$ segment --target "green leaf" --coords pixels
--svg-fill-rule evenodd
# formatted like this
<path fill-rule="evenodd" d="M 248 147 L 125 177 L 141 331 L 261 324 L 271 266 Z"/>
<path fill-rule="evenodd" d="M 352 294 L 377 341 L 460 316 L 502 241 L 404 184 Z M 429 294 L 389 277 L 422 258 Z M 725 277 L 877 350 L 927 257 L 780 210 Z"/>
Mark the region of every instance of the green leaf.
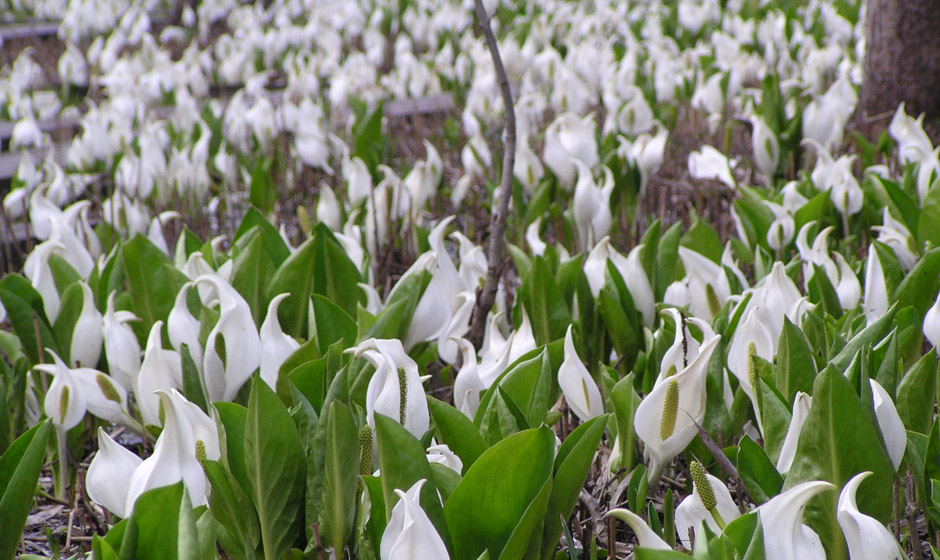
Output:
<path fill-rule="evenodd" d="M 661 301 L 668 286 L 676 279 L 677 265 L 679 263 L 678 250 L 681 232 L 681 224 L 677 222 L 668 228 L 659 240 L 657 256 L 656 279 L 655 289 L 656 295 L 656 301 Z"/>
<path fill-rule="evenodd" d="M 251 495 L 258 512 L 265 558 L 278 558 L 294 545 L 302 531 L 302 510 L 305 461 L 302 445 L 292 418 L 278 397 L 259 376 L 255 376 L 252 381 L 245 427 L 245 459 Z"/>
<path fill-rule="evenodd" d="M 40 347 L 44 350 L 50 349 L 61 355 L 50 325 L 43 309 L 42 298 L 26 279 L 18 275 L 12 274 L 4 277 L 0 282 L 0 300 L 7 312 L 7 318 L 14 332 L 21 342 L 21 348 L 28 358 L 31 364 L 42 363 L 46 358 Z M 39 337 L 35 337 L 38 329 Z"/>
<path fill-rule="evenodd" d="M 634 419 L 636 410 L 641 400 L 634 387 L 635 374 L 631 373 L 616 383 L 610 393 L 610 398 L 613 412 L 616 420 L 618 440 L 620 447 L 621 468 L 631 471 L 636 461 L 636 436 L 634 430 Z"/>
<path fill-rule="evenodd" d="M 451 450 L 460 458 L 463 464 L 463 475 L 470 467 L 488 447 L 473 422 L 457 409 L 443 402 L 428 395 L 427 400 L 433 424 L 440 442 L 448 445 Z"/>
<path fill-rule="evenodd" d="M 739 443 L 737 457 L 737 469 L 752 499 L 759 505 L 780 493 L 783 483 L 783 479 L 776 469 L 763 449 L 748 437 L 744 437 Z"/>
<path fill-rule="evenodd" d="M 156 321 L 166 319 L 175 302 L 176 295 L 181 287 L 188 279 L 177 269 L 165 254 L 144 236 L 138 235 L 123 244 L 120 250 L 123 258 L 124 272 L 128 287 L 127 291 L 130 297 L 131 309 L 143 322 L 148 330 Z"/>
<path fill-rule="evenodd" d="M 533 262 L 531 275 L 528 282 L 524 284 L 519 288 L 530 319 L 537 344 L 542 345 L 564 336 L 565 331 L 572 321 L 571 315 L 560 288 L 554 278 L 554 274 L 543 257 L 536 257 Z"/>
<path fill-rule="evenodd" d="M 866 410 L 849 381 L 835 368 L 829 366 L 819 374 L 814 385 L 812 406 L 803 426 L 794 460 L 785 482 L 784 491 L 801 482 L 816 480 L 829 481 L 839 489 L 855 474 L 868 470 L 873 471 L 872 482 L 861 486 L 856 497 L 860 510 L 885 522 L 891 518 L 892 486 L 894 479 L 894 469 L 882 443 L 879 427 L 873 424 L 871 409 Z M 813 499 L 807 509 L 807 522 L 815 528 L 831 557 L 844 553 L 840 530 L 835 520 L 838 492 L 828 492 Z"/>
<path fill-rule="evenodd" d="M 292 336 L 306 338 L 307 304 L 313 289 L 313 276 L 312 271 L 315 264 L 315 239 L 311 238 L 300 245 L 295 252 L 288 257 L 275 272 L 267 289 L 266 296 L 269 301 L 278 294 L 287 292 L 291 294 L 282 301 L 278 311 L 279 321 L 283 331 Z"/>
<path fill-rule="evenodd" d="M 44 421 L 18 437 L 0 458 L 0 525 L 3 529 L 0 533 L 0 558 L 13 558 L 16 553 L 28 515 L 32 506 L 33 497 L 42 467 L 47 442 L 51 429 L 50 421 Z"/>
<path fill-rule="evenodd" d="M 914 307 L 922 320 L 929 308 L 935 300 L 940 284 L 940 247 L 934 247 L 923 255 L 896 288 L 891 301 L 896 301 L 899 309 L 910 306 Z"/>
<path fill-rule="evenodd" d="M 327 430 L 326 451 L 323 490 L 323 504 L 319 518 L 321 534 L 324 543 L 338 551 L 343 549 L 352 534 L 355 520 L 360 454 L 358 431 L 354 418 L 346 405 L 335 399 L 331 404 Z"/>
<path fill-rule="evenodd" d="M 895 400 L 898 413 L 906 429 L 912 431 L 924 434 L 929 432 L 937 394 L 937 366 L 936 349 L 931 349 L 904 375 L 897 388 L 897 396 Z"/>
<path fill-rule="evenodd" d="M 421 491 L 420 503 L 446 544 L 448 540 L 445 514 L 438 499 L 431 469 L 426 457 L 425 447 L 407 430 L 396 421 L 377 412 L 374 416 L 375 422 L 375 434 L 377 443 L 386 518 L 390 518 L 392 509 L 399 499 L 393 490 L 398 489 L 407 491 L 420 479 L 428 480 Z"/>
<path fill-rule="evenodd" d="M 552 555 L 557 545 L 562 529 L 556 520 L 560 516 L 566 519 L 570 516 L 587 477 L 600 441 L 603 436 L 608 416 L 603 414 L 580 425 L 565 439 L 559 450 L 554 462 L 554 480 L 551 490 L 547 511 L 544 517 L 541 554 L 542 560 L 548 560 Z"/>
<path fill-rule="evenodd" d="M 231 284 L 247 302 L 251 310 L 256 327 L 260 327 L 271 299 L 266 296 L 266 288 L 275 271 L 275 267 L 265 250 L 263 237 L 258 229 L 253 229 L 246 237 L 245 246 L 234 253 L 231 280 Z"/>
<path fill-rule="evenodd" d="M 874 346 L 888 334 L 893 327 L 893 320 L 895 313 L 898 309 L 897 305 L 892 305 L 883 316 L 879 318 L 853 337 L 835 356 L 830 359 L 829 364 L 839 372 L 844 372 L 859 351 L 864 347 L 869 345 Z"/>
<path fill-rule="evenodd" d="M 71 343 L 75 325 L 81 313 L 84 298 L 83 291 L 78 283 L 74 283 L 63 291 L 59 312 L 53 325 L 53 332 L 58 346 L 62 353 L 59 357 L 67 364 L 71 364 Z M 98 364 L 82 364 L 83 367 L 94 367 Z"/>
<path fill-rule="evenodd" d="M 934 248 L 940 246 L 940 189 L 932 188 L 937 186 L 936 180 L 928 191 L 921 204 L 921 211 L 916 232 L 919 247 L 929 242 Z"/>
<path fill-rule="evenodd" d="M 717 233 L 705 221 L 700 219 L 696 216 L 692 225 L 681 239 L 681 245 L 699 253 L 716 263 L 720 261 L 723 250 L 723 245 Z"/>
<path fill-rule="evenodd" d="M 315 338 L 321 353 L 325 355 L 332 344 L 342 339 L 344 349 L 354 346 L 357 341 L 357 325 L 350 315 L 339 306 L 320 294 L 313 294 L 311 301 L 311 307 L 312 315 L 309 322 L 309 330 L 310 338 Z"/>
<path fill-rule="evenodd" d="M 780 392 L 786 403 L 792 403 L 795 395 L 799 391 L 810 393 L 816 376 L 816 364 L 808 341 L 802 331 L 785 317 L 779 341 L 776 368 L 776 387 Z"/>
<path fill-rule="evenodd" d="M 180 350 L 181 361 L 183 380 L 183 394 L 189 401 L 198 406 L 204 412 L 208 413 L 208 407 L 207 398 L 202 383 L 202 378 L 186 344 L 182 344 Z"/>
<path fill-rule="evenodd" d="M 530 504 L 538 497 L 551 477 L 553 465 L 554 433 L 546 427 L 521 432 L 508 437 L 487 450 L 472 466 L 449 498 L 444 511 L 452 541 L 455 560 L 474 560 L 487 549 L 492 557 L 499 557 Z"/>
<path fill-rule="evenodd" d="M 254 207 L 249 207 L 236 232 L 233 242 L 234 247 L 240 250 L 249 238 L 248 233 L 257 227 L 262 239 L 265 251 L 272 264 L 276 267 L 280 267 L 283 262 L 290 256 L 291 252 L 275 227 Z"/>
<path fill-rule="evenodd" d="M 312 292 L 322 295 L 340 307 L 350 316 L 355 315 L 358 303 L 365 303 L 364 294 L 357 284 L 362 281 L 358 268 L 350 259 L 331 231 L 326 225 L 321 223 L 316 226 L 313 233 L 315 245 Z"/>
<path fill-rule="evenodd" d="M 275 160 L 273 155 L 257 163 L 252 171 L 249 192 L 249 201 L 251 205 L 258 208 L 264 213 L 270 213 L 273 209 L 273 205 L 276 200 L 278 195 L 276 187 L 272 179 L 272 170 Z"/>
<path fill-rule="evenodd" d="M 198 543 L 188 537 L 196 534 L 195 520 L 192 516 L 192 506 L 185 492 L 184 483 L 180 481 L 172 485 L 155 488 L 141 494 L 128 521 L 120 552 L 120 558 L 133 558 L 141 560 L 157 559 L 170 560 L 198 557 Z M 180 515 L 184 510 L 188 510 L 187 515 Z"/>
<path fill-rule="evenodd" d="M 225 470 L 219 462 L 205 459 L 202 466 L 211 485 L 211 491 L 209 499 L 213 514 L 216 519 L 238 543 L 239 549 L 230 549 L 226 546 L 226 551 L 231 555 L 238 553 L 245 557 L 254 552 L 260 540 L 260 528 L 257 513 L 249 497 L 241 487 L 235 477 Z"/>

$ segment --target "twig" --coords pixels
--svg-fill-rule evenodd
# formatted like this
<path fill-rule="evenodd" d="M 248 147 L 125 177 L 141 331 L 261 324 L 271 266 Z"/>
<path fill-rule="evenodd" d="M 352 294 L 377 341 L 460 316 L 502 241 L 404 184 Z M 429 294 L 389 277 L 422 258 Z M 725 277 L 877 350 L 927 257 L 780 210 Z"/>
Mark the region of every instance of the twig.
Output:
<path fill-rule="evenodd" d="M 324 560 L 322 543 L 319 532 L 318 523 L 314 522 L 312 525 L 312 530 L 313 530 L 317 555 L 318 560 Z"/>
<path fill-rule="evenodd" d="M 511 196 L 516 144 L 516 125 L 513 99 L 508 79 L 501 58 L 497 42 L 481 0 L 475 0 L 475 9 L 479 25 L 487 43 L 499 83 L 503 102 L 506 121 L 506 135 L 504 145 L 502 173 L 500 185 L 501 190 L 496 211 L 493 218 L 488 250 L 488 267 L 485 283 L 477 298 L 468 339 L 479 352 L 482 345 L 487 315 L 494 302 L 501 272 L 505 241 L 504 237 L 506 221 Z"/>

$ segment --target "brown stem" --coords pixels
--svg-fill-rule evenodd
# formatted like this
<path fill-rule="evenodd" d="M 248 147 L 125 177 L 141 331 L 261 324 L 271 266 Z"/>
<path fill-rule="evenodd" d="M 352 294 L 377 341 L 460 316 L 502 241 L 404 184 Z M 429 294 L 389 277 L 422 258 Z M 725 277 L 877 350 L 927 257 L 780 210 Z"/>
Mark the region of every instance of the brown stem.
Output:
<path fill-rule="evenodd" d="M 511 199 L 516 143 L 516 125 L 513 99 L 508 79 L 501 58 L 497 42 L 481 0 L 474 0 L 477 19 L 491 55 L 501 91 L 506 121 L 506 135 L 504 145 L 503 162 L 500 186 L 500 195 L 491 226 L 488 254 L 488 267 L 484 287 L 478 294 L 468 339 L 479 352 L 481 348 L 486 324 L 486 317 L 494 302 L 501 273 L 505 241 L 504 237 L 509 205 Z"/>

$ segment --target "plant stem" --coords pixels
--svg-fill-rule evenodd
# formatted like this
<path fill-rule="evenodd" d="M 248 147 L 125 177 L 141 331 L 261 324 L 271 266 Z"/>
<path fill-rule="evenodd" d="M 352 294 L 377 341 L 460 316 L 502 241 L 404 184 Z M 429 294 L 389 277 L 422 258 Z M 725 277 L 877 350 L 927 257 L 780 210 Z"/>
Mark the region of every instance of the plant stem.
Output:
<path fill-rule="evenodd" d="M 504 237 L 507 214 L 512 192 L 516 142 L 516 125 L 513 99 L 508 79 L 501 58 L 497 42 L 481 0 L 474 0 L 477 19 L 489 49 L 500 88 L 506 120 L 506 130 L 499 200 L 491 225 L 488 253 L 488 265 L 485 283 L 477 297 L 468 339 L 479 352 L 482 345 L 487 315 L 494 302 L 501 273 L 505 241 Z"/>

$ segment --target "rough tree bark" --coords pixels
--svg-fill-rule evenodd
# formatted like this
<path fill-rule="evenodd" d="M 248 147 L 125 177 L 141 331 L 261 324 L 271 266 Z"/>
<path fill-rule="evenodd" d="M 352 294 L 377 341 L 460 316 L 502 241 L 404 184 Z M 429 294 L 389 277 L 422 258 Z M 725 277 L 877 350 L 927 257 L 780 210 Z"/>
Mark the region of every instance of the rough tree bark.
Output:
<path fill-rule="evenodd" d="M 940 0 L 868 0 L 866 23 L 867 38 L 864 65 L 864 77 L 860 97 L 860 115 L 862 123 L 870 123 L 874 120 L 886 124 L 891 117 L 877 118 L 888 113 L 893 113 L 902 101 L 906 103 L 906 112 L 911 115 L 927 114 L 927 121 L 940 118 Z"/>

